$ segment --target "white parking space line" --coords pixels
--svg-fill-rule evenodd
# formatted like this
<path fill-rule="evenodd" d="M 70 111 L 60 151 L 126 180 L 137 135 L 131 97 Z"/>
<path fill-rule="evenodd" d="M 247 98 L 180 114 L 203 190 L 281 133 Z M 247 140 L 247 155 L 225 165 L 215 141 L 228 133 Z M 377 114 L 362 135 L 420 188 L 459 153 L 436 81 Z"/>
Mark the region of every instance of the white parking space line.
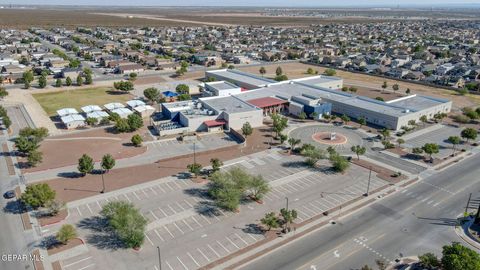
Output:
<path fill-rule="evenodd" d="M 99 209 L 102 209 L 102 207 L 99 202 L 100 201 L 96 201 L 97 205 L 98 205 Z"/>
<path fill-rule="evenodd" d="M 217 240 L 218 241 L 216 241 L 218 245 L 224 249 L 227 253 L 228 254 L 231 252 Z"/>
<path fill-rule="evenodd" d="M 90 256 L 79 260 L 63 266 L 65 268 L 69 267 L 76 264 L 87 260 L 93 258 Z"/>
<path fill-rule="evenodd" d="M 161 185 L 156 186 L 163 192 L 161 193 L 167 193 L 165 191 L 161 186 Z"/>
<path fill-rule="evenodd" d="M 146 233 L 144 234 L 146 238 L 153 247 L 154 245 L 154 244 L 151 240 Z"/>
<path fill-rule="evenodd" d="M 190 217 L 200 226 L 198 227 L 203 227 L 195 218 L 194 216 Z"/>
<path fill-rule="evenodd" d="M 160 219 L 154 214 L 152 210 L 149 211 L 151 215 L 156 219 L 154 220 L 156 220 Z"/>
<path fill-rule="evenodd" d="M 138 200 L 142 200 L 141 199 L 135 191 L 133 191 L 133 193 Z"/>
<path fill-rule="evenodd" d="M 189 200 L 184 200 L 185 203 L 191 208 L 193 208 L 193 205 L 192 204 L 187 201 Z"/>
<path fill-rule="evenodd" d="M 179 204 L 181 203 L 175 202 L 178 206 L 179 207 L 183 210 L 184 210 L 186 209 Z"/>
<path fill-rule="evenodd" d="M 168 184 L 171 182 L 166 182 L 165 185 L 167 186 L 172 190 L 170 191 L 174 191 L 177 189 L 170 187 L 172 186 Z"/>
<path fill-rule="evenodd" d="M 158 208 L 162 213 L 164 216 L 165 217 L 167 217 L 168 216 L 162 208 L 158 207 Z"/>
<path fill-rule="evenodd" d="M 166 206 L 175 214 L 177 213 L 171 206 L 170 204 Z"/>
<path fill-rule="evenodd" d="M 176 257 L 177 259 L 181 264 L 184 268 L 185 270 L 189 270 L 189 268 L 182 262 L 178 256 Z"/>
<path fill-rule="evenodd" d="M 200 265 L 188 251 L 187 253 L 186 253 L 197 266 L 198 267 L 200 267 Z"/>
<path fill-rule="evenodd" d="M 250 245 L 247 243 L 249 242 L 247 242 L 243 239 L 236 233 L 234 235 L 238 237 L 236 238 L 238 238 L 243 242 L 247 245 L 246 246 Z"/>
<path fill-rule="evenodd" d="M 188 224 L 185 220 L 182 220 L 185 225 L 189 227 L 191 231 L 195 231 L 194 230 L 191 226 L 192 225 Z"/>
<path fill-rule="evenodd" d="M 149 195 L 144 191 L 146 190 L 142 189 L 140 190 L 145 194 L 146 198 L 149 198 Z"/>
<path fill-rule="evenodd" d="M 154 231 L 158 237 L 159 237 L 161 241 L 165 242 L 165 241 L 161 235 L 160 235 L 156 229 L 154 229 Z"/>
<path fill-rule="evenodd" d="M 83 216 L 81 211 L 80 211 L 79 207 L 76 207 L 77 210 L 80 216 Z"/>
<path fill-rule="evenodd" d="M 306 213 L 298 209 L 297 210 L 298 212 L 307 218 L 308 218 L 312 217 L 310 216 Z"/>
<path fill-rule="evenodd" d="M 207 221 L 208 224 L 212 224 L 204 215 L 200 215 L 203 219 Z"/>
<path fill-rule="evenodd" d="M 131 199 L 126 195 L 128 194 L 123 194 L 124 197 L 130 202 L 131 202 Z"/>
<path fill-rule="evenodd" d="M 207 246 L 211 251 L 212 249 L 212 251 L 218 258 L 222 257 L 215 251 L 217 250 L 214 250 L 208 243 Z"/>
<path fill-rule="evenodd" d="M 89 268 L 95 265 L 95 263 L 88 265 L 84 267 L 77 269 L 78 270 L 83 270 L 87 268 Z"/>
<path fill-rule="evenodd" d="M 166 265 L 168 266 L 170 270 L 174 270 L 168 262 L 169 261 L 165 261 Z"/>
<path fill-rule="evenodd" d="M 153 187 L 148 188 L 155 194 L 153 195 L 158 195 L 158 194 L 153 188 Z"/>
<path fill-rule="evenodd" d="M 91 214 L 95 214 L 94 213 L 91 209 L 88 203 L 86 205 Z"/>
<path fill-rule="evenodd" d="M 177 222 L 173 222 L 173 224 L 183 235 L 184 233 L 184 231 L 175 223 Z"/>
<path fill-rule="evenodd" d="M 196 250 L 209 262 L 211 261 L 198 247 Z"/>
<path fill-rule="evenodd" d="M 320 208 L 316 206 L 312 203 L 310 202 L 308 205 L 316 209 L 317 211 L 321 212 L 324 211 Z"/>
<path fill-rule="evenodd" d="M 183 187 L 179 185 L 176 181 L 171 182 L 173 183 L 180 189 L 184 188 Z"/>
<path fill-rule="evenodd" d="M 317 215 L 318 214 L 314 211 L 310 209 L 304 205 L 302 205 L 302 208 L 306 211 L 311 212 L 309 213 L 313 213 L 312 217 L 313 216 Z"/>
<path fill-rule="evenodd" d="M 253 239 L 255 243 L 256 242 L 259 241 L 249 233 L 247 235 Z"/>
<path fill-rule="evenodd" d="M 240 249 L 240 247 L 233 242 L 230 238 L 226 237 L 225 237 L 228 241 L 238 249 Z"/>
<path fill-rule="evenodd" d="M 166 231 L 170 234 L 172 238 L 176 238 L 175 237 L 168 228 L 167 226 L 163 226 L 163 229 L 164 227 Z"/>

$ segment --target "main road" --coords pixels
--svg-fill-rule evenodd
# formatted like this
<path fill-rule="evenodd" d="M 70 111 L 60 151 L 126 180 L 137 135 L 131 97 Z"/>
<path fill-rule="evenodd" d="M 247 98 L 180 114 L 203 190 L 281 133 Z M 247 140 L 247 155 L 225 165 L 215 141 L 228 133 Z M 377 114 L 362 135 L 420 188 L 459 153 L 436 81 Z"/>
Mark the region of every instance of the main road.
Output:
<path fill-rule="evenodd" d="M 478 176 L 480 172 L 479 160 L 480 154 L 476 154 L 464 161 L 456 164 L 440 172 L 429 171 L 425 173 L 426 177 L 415 184 L 399 190 L 395 193 L 383 199 L 378 199 L 375 203 L 339 220 L 337 224 L 325 227 L 259 258 L 242 268 L 243 270 L 258 269 L 269 270 L 315 269 L 330 270 L 358 269 L 365 265 L 375 267 L 375 260 L 383 260 L 391 262 L 398 258 L 432 252 L 440 256 L 442 246 L 454 241 L 463 242 L 455 233 L 454 226 L 457 216 L 463 213 L 470 193 L 476 198 L 480 189 L 480 182 Z"/>

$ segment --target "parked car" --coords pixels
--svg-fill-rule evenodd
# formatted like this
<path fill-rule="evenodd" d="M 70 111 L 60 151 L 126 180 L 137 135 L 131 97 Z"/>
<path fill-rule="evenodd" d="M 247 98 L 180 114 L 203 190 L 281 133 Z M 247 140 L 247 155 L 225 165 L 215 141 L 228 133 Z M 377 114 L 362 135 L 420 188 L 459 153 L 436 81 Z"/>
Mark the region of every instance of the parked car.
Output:
<path fill-rule="evenodd" d="M 15 193 L 14 190 L 8 190 L 10 191 L 6 191 L 3 196 L 6 199 L 11 199 L 15 197 Z"/>

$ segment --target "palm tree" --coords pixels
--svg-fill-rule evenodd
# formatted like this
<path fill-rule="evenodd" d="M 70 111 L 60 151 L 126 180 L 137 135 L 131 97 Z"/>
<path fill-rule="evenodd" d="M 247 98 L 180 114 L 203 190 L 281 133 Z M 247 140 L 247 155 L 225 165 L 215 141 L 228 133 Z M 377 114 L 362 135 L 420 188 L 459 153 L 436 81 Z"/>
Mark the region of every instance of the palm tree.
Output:
<path fill-rule="evenodd" d="M 291 136 L 288 140 L 288 144 L 291 146 L 290 149 L 290 154 L 295 150 L 295 146 L 300 144 L 301 142 L 301 140 L 300 139 L 296 139 L 292 137 Z"/>

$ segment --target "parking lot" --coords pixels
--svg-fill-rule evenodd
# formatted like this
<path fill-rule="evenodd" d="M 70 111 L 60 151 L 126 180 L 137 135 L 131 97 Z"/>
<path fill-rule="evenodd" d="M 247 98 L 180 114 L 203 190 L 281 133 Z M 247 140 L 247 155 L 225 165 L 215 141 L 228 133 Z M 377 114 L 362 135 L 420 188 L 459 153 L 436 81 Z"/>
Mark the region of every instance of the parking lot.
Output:
<path fill-rule="evenodd" d="M 12 123 L 11 127 L 13 135 L 17 135 L 18 134 L 20 129 L 27 127 L 34 127 L 33 123 L 29 118 L 28 114 L 23 107 L 24 106 L 18 105 L 14 105 L 16 106 L 6 106 L 7 113 L 10 118 L 12 122 Z"/>
<path fill-rule="evenodd" d="M 212 201 L 204 194 L 204 184 L 194 183 L 190 180 L 170 177 L 115 192 L 98 199 L 93 198 L 86 201 L 69 204 L 69 215 L 66 222 L 77 225 L 80 234 L 86 241 L 90 250 L 88 258 L 80 257 L 85 260 L 73 265 L 71 261 L 61 261 L 62 265 L 68 265 L 67 270 L 81 270 L 89 268 L 107 269 L 113 265 L 120 269 L 158 269 L 157 245 L 161 249 L 162 269 L 196 269 L 253 244 L 265 238 L 257 225 L 266 212 L 277 211 L 285 206 L 285 198 L 289 197 L 289 208 L 298 210 L 299 216 L 296 222 L 301 222 L 360 196 L 367 191 L 368 171 L 354 165 L 349 171 L 342 175 L 335 174 L 328 169 L 328 163 L 322 161 L 319 169 L 313 170 L 304 166 L 301 157 L 284 155 L 266 150 L 226 164 L 222 169 L 226 170 L 238 166 L 251 172 L 261 174 L 270 183 L 271 191 L 264 197 L 264 204 L 252 203 L 243 204 L 239 213 L 226 212 L 212 206 Z M 133 202 L 148 221 L 145 242 L 141 250 L 137 253 L 132 250 L 105 248 L 106 239 L 100 243 L 98 239 L 102 237 L 99 232 L 93 230 L 88 224 L 100 212 L 102 205 L 115 200 L 121 200 Z M 384 181 L 372 176 L 370 190 L 386 185 Z"/>
<path fill-rule="evenodd" d="M 439 145 L 440 149 L 439 153 L 435 155 L 435 157 L 442 158 L 446 157 L 452 154 L 452 148 L 451 150 L 452 145 L 447 141 L 448 137 L 453 136 L 460 136 L 461 130 L 463 129 L 445 125 L 441 125 L 443 126 L 427 133 L 408 139 L 404 145 L 406 147 L 412 148 L 417 147 L 421 147 L 427 143 L 435 143 Z M 456 147 L 459 150 L 466 147 L 464 145 L 460 145 Z"/>

